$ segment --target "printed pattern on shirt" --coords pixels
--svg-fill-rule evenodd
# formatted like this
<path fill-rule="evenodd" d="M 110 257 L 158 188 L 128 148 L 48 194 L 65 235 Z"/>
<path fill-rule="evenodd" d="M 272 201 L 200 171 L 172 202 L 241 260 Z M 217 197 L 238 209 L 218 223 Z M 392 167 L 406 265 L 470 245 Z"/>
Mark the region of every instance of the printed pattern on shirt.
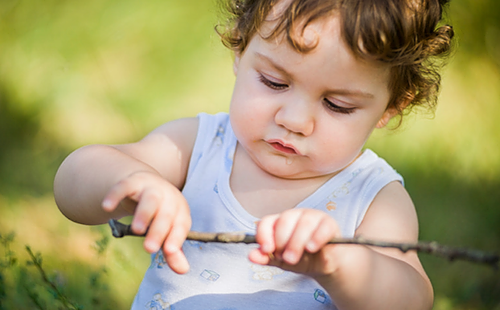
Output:
<path fill-rule="evenodd" d="M 162 293 L 158 293 L 154 294 L 151 300 L 146 305 L 145 309 L 152 310 L 171 310 L 171 307 L 169 303 L 164 300 L 161 294 Z"/>
<path fill-rule="evenodd" d="M 281 269 L 276 267 L 252 264 L 251 267 L 250 267 L 253 273 L 252 278 L 254 280 L 261 280 L 268 281 L 273 280 L 274 276 L 283 274 L 285 272 Z"/>

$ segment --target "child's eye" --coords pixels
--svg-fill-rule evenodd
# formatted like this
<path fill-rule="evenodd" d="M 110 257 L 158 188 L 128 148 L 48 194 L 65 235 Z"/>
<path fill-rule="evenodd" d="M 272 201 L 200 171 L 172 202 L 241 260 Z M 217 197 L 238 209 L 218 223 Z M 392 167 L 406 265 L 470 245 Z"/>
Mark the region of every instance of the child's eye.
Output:
<path fill-rule="evenodd" d="M 286 84 L 274 82 L 264 76 L 265 75 L 260 74 L 259 76 L 259 80 L 265 85 L 270 88 L 276 90 L 282 90 L 287 88 L 289 86 Z"/>
<path fill-rule="evenodd" d="M 348 107 L 350 108 L 340 106 L 325 98 L 324 101 L 326 107 L 334 112 L 342 114 L 350 114 L 356 111 L 356 107 Z"/>

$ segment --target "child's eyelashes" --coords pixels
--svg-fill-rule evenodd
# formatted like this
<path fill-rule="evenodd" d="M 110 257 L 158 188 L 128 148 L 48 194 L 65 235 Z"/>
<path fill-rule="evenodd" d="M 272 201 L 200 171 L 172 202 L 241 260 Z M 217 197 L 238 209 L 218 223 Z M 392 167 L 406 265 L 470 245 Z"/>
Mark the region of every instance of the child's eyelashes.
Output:
<path fill-rule="evenodd" d="M 338 105 L 327 98 L 323 99 L 326 108 L 336 113 L 345 114 L 350 114 L 356 111 L 356 107 L 344 107 L 340 105 Z M 287 84 L 274 81 L 271 79 L 262 74 L 259 74 L 259 78 L 260 82 L 271 89 L 281 91 L 279 90 L 284 90 L 288 88 L 290 86 Z"/>
<path fill-rule="evenodd" d="M 270 79 L 265 77 L 263 74 L 259 74 L 259 79 L 263 84 L 272 89 L 277 90 L 282 90 L 288 88 L 288 85 L 283 83 L 279 83 L 271 80 Z"/>
<path fill-rule="evenodd" d="M 355 112 L 356 108 L 357 107 L 346 107 L 340 106 L 336 104 L 328 99 L 325 98 L 324 101 L 325 106 L 332 111 L 338 113 L 343 114 L 347 114 L 347 115 L 352 113 Z"/>

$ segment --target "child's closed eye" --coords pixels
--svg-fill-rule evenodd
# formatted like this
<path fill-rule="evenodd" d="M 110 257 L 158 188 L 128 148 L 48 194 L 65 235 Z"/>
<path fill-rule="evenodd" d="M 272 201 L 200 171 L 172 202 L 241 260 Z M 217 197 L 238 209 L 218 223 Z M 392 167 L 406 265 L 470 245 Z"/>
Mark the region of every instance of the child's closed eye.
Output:
<path fill-rule="evenodd" d="M 330 110 L 336 113 L 345 114 L 350 114 L 354 112 L 355 112 L 356 108 L 354 107 L 344 107 L 333 102 L 332 100 L 325 98 L 324 101 L 325 106 Z M 278 82 L 271 79 L 262 74 L 259 74 L 259 78 L 260 82 L 264 84 L 266 86 L 274 90 L 283 90 L 288 88 L 290 86 L 287 84 Z"/>
<path fill-rule="evenodd" d="M 352 113 L 355 112 L 356 108 L 357 107 L 345 107 L 341 106 L 326 98 L 325 97 L 324 102 L 325 106 L 332 111 L 338 113 L 343 114 L 347 114 L 347 115 Z"/>
<path fill-rule="evenodd" d="M 268 87 L 275 90 L 282 90 L 288 88 L 288 85 L 284 83 L 280 83 L 272 80 L 271 79 L 266 77 L 262 74 L 259 74 L 259 78 L 260 82 L 261 82 Z"/>

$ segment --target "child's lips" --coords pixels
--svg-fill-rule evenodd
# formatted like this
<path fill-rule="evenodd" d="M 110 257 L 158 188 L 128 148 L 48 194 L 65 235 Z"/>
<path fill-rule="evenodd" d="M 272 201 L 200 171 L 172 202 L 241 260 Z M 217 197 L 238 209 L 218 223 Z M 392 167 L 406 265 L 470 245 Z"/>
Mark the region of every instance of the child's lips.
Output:
<path fill-rule="evenodd" d="M 287 154 L 298 155 L 300 155 L 300 153 L 296 148 L 291 145 L 285 143 L 279 140 L 271 140 L 267 141 L 267 143 L 276 150 Z"/>

